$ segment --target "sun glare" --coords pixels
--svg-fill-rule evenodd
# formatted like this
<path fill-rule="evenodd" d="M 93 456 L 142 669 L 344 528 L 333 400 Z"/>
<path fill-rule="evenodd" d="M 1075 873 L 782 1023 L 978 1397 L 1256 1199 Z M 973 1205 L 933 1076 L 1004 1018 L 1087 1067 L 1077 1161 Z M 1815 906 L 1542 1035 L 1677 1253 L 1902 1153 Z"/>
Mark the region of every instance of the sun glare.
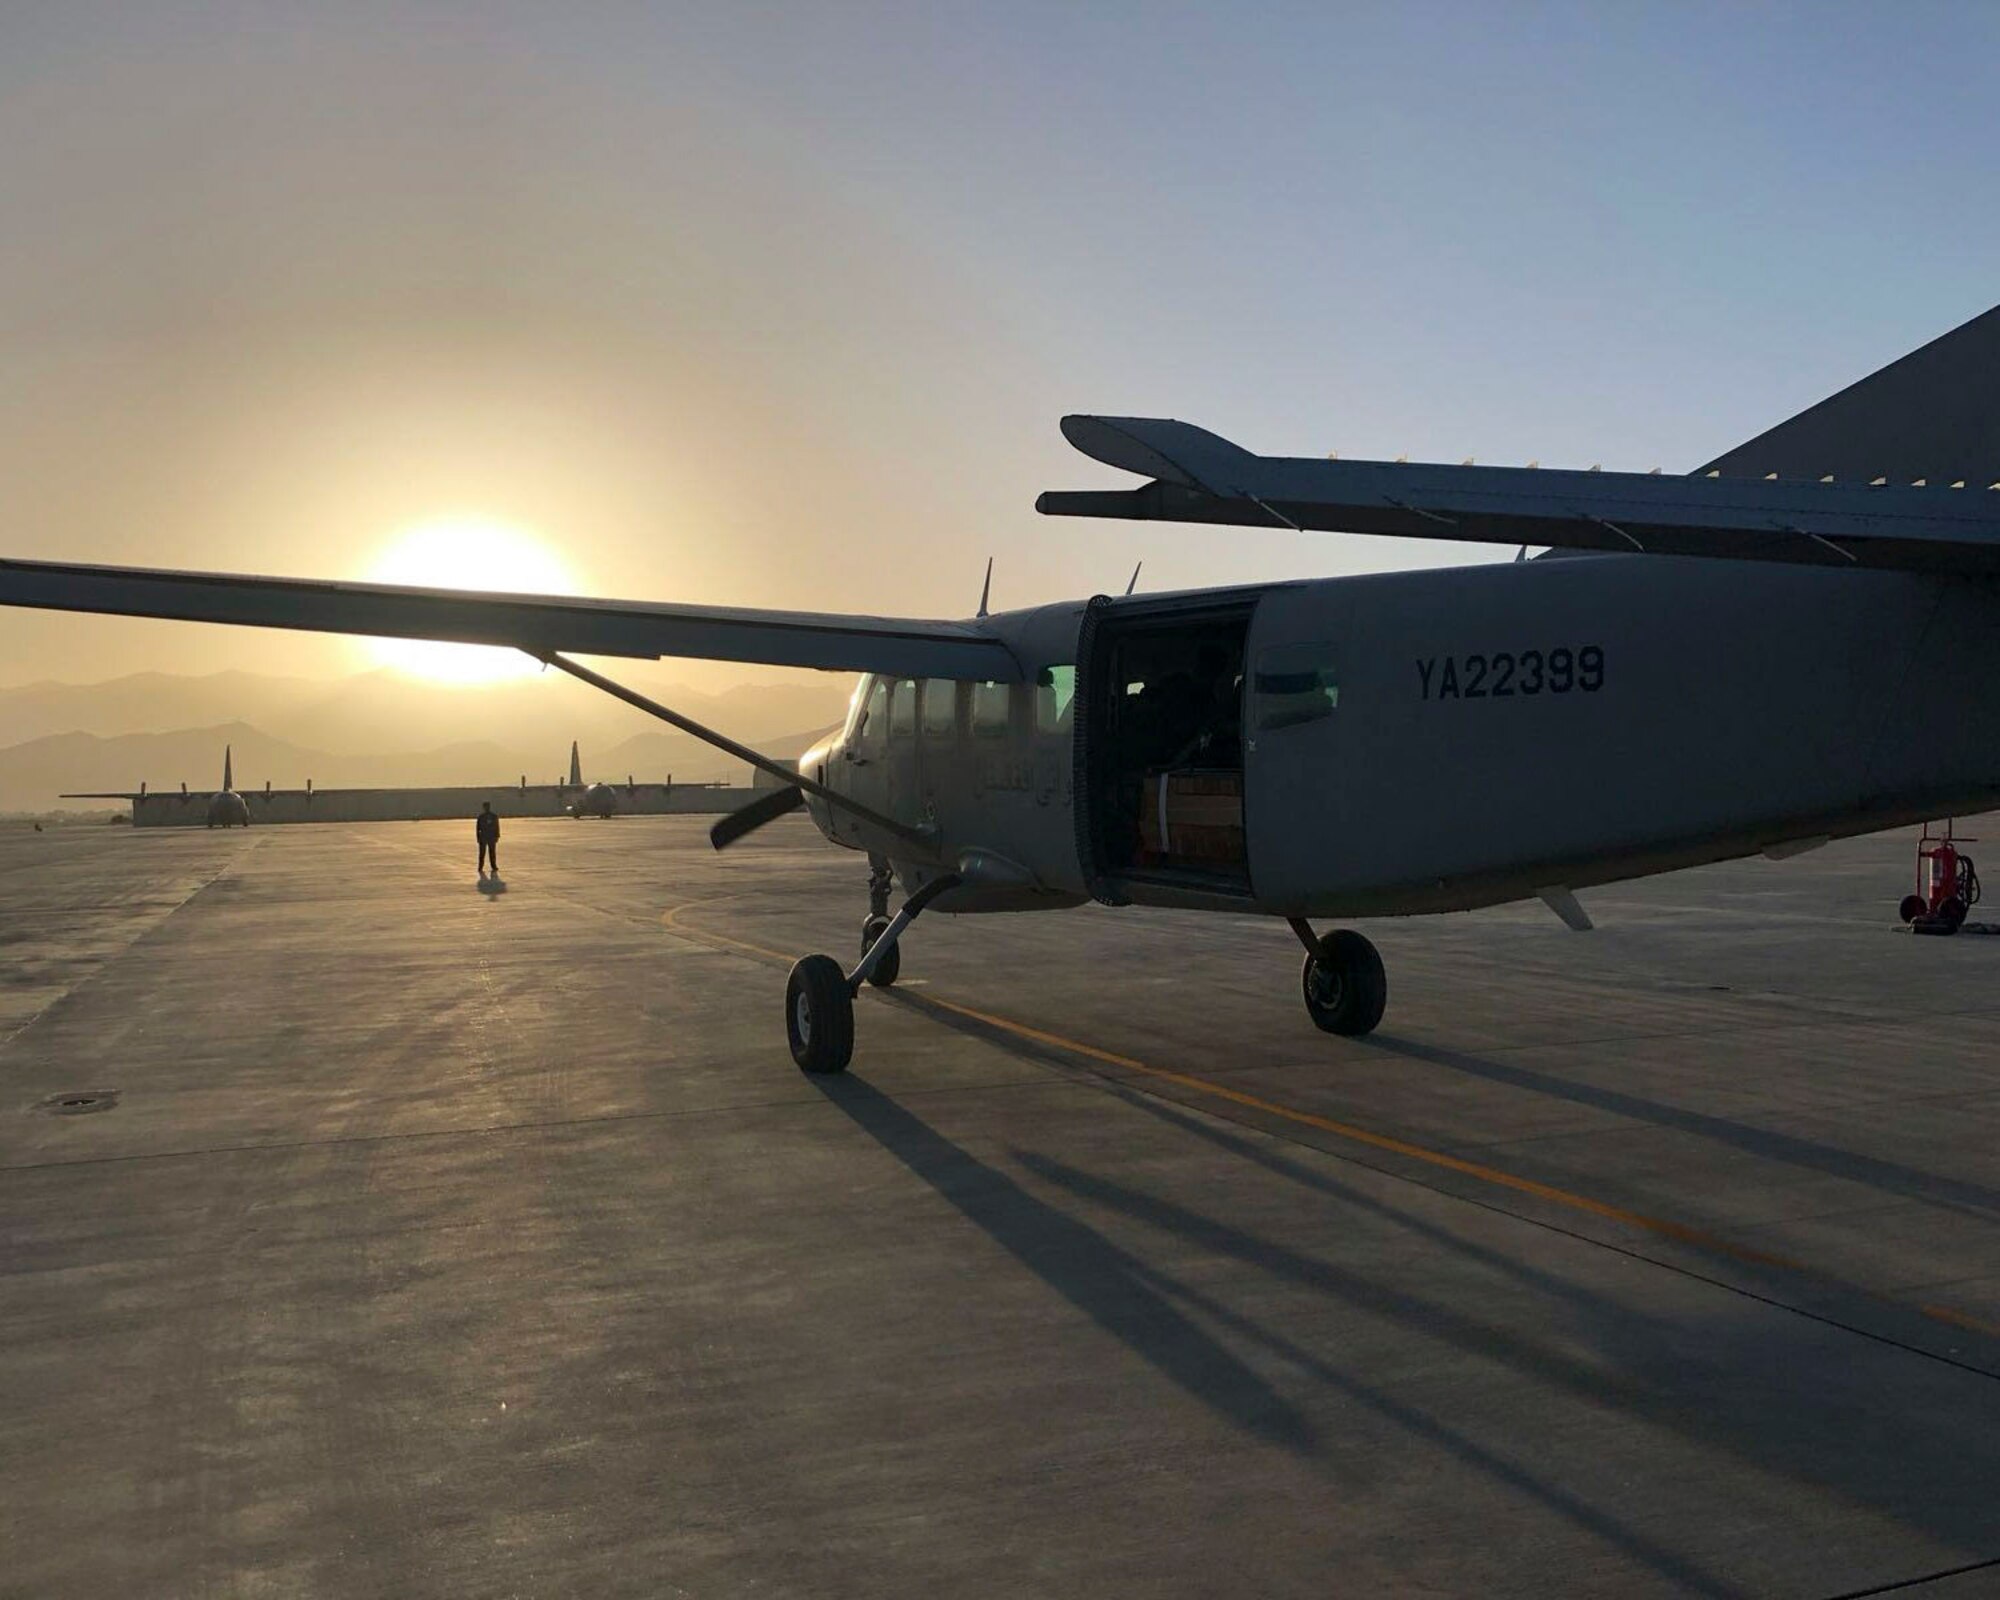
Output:
<path fill-rule="evenodd" d="M 370 581 L 428 587 L 486 590 L 533 594 L 574 594 L 574 578 L 565 563 L 538 535 L 519 527 L 481 516 L 436 518 L 406 529 L 381 551 L 366 573 Z M 528 656 L 507 648 L 400 639 L 373 639 L 367 645 L 377 664 L 432 683 L 481 684 L 534 674 L 540 666 Z"/>

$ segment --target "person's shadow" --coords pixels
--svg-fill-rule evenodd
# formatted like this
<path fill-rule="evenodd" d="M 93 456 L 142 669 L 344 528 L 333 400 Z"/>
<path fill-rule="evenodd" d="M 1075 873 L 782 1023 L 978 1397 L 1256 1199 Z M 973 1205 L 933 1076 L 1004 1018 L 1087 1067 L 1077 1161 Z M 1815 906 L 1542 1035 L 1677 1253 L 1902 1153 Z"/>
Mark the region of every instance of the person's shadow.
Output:
<path fill-rule="evenodd" d="M 477 880 L 477 891 L 491 898 L 507 892 L 507 883 L 496 874 L 491 877 L 483 875 Z"/>

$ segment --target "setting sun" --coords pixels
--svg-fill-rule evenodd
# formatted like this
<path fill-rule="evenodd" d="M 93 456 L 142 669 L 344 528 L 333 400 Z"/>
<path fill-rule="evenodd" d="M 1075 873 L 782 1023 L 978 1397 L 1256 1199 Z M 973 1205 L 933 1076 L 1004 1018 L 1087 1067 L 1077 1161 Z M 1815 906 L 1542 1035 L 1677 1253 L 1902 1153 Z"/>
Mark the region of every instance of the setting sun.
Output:
<path fill-rule="evenodd" d="M 436 518 L 407 528 L 382 550 L 365 573 L 368 580 L 406 585 L 538 594 L 574 594 L 576 581 L 567 565 L 536 533 L 480 515 Z M 521 652 L 505 648 L 400 639 L 369 639 L 369 653 L 379 665 L 437 683 L 478 684 L 534 674 L 539 664 Z"/>

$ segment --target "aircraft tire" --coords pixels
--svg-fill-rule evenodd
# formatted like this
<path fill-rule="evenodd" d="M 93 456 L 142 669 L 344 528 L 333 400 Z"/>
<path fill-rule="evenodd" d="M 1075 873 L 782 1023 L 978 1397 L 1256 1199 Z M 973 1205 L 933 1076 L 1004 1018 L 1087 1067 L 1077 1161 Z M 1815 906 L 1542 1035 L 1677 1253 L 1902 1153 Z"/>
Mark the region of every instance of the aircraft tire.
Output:
<path fill-rule="evenodd" d="M 900 941 L 887 952 L 871 974 L 868 981 L 874 986 L 886 988 L 894 985 L 900 975 Z M 864 956 L 889 925 L 891 919 L 885 916 L 871 916 L 864 921 L 861 940 L 862 952 Z"/>
<path fill-rule="evenodd" d="M 801 958 L 790 971 L 786 997 L 787 1035 L 793 1059 L 802 1070 L 819 1076 L 844 1072 L 851 1061 L 853 1042 L 853 1004 L 844 971 L 832 957 L 818 953 Z"/>
<path fill-rule="evenodd" d="M 1378 952 L 1369 940 L 1352 930 L 1334 930 L 1320 941 L 1327 960 L 1316 954 L 1307 955 L 1301 977 L 1303 998 L 1310 1018 L 1322 1031 L 1355 1038 L 1371 1032 L 1380 1022 L 1386 1003 L 1386 976 Z"/>

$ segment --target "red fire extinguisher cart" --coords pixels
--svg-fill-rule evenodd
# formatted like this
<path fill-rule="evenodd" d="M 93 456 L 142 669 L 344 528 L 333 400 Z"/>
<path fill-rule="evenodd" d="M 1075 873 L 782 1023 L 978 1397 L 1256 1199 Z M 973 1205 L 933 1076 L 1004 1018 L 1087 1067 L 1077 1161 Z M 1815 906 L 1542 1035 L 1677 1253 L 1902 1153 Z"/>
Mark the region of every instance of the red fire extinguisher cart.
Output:
<path fill-rule="evenodd" d="M 1976 840 L 1954 835 L 1952 819 L 1945 819 L 1941 825 L 1926 823 L 1917 848 L 1915 892 L 1905 897 L 1898 908 L 1902 919 L 1917 933 L 1940 935 L 1957 933 L 1970 908 L 1980 900 L 1980 882 L 1972 859 L 1961 847 Z"/>

